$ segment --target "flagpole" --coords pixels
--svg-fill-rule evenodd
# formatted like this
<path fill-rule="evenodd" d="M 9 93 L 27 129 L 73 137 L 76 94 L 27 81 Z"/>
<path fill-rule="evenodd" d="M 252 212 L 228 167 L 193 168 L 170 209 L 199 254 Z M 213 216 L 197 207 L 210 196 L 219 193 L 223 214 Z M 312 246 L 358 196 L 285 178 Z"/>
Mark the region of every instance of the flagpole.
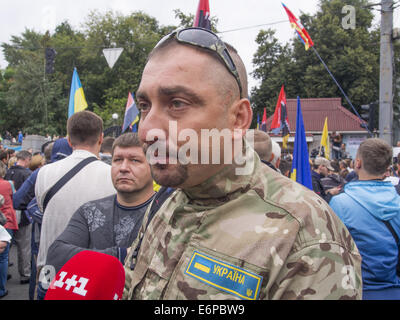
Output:
<path fill-rule="evenodd" d="M 346 100 L 352 108 L 360 120 L 362 119 L 361 117 L 355 108 L 346 94 L 331 72 L 326 64 L 318 53 L 314 46 L 312 46 L 312 48 L 314 52 L 317 56 L 334 81 Z M 372 132 L 368 129 L 370 128 L 365 127 L 369 133 L 370 134 L 372 135 Z"/>

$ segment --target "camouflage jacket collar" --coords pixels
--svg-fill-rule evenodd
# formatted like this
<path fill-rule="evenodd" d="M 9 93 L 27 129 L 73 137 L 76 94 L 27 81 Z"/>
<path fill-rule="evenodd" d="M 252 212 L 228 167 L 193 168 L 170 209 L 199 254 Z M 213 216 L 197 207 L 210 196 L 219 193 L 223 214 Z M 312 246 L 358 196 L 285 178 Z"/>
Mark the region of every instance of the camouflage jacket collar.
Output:
<path fill-rule="evenodd" d="M 257 171 L 261 164 L 260 159 L 253 149 L 248 146 L 247 142 L 245 142 L 244 150 L 246 151 L 245 155 L 243 158 L 244 162 L 248 167 L 247 174 L 243 174 L 239 171 L 245 166 L 239 166 L 234 164 L 225 166 L 221 171 L 198 186 L 182 190 L 186 195 L 192 204 L 205 205 L 215 205 L 222 204 L 236 198 L 245 193 L 254 186 Z"/>

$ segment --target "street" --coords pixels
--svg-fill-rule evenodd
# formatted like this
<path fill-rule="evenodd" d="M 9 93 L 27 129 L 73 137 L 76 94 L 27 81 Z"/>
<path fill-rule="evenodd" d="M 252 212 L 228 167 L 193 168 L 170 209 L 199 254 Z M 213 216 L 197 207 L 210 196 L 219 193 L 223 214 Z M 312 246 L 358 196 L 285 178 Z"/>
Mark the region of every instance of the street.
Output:
<path fill-rule="evenodd" d="M 10 260 L 13 264 L 9 269 L 8 273 L 12 275 L 12 279 L 8 280 L 7 285 L 8 295 L 2 299 L 2 301 L 7 300 L 29 300 L 29 284 L 20 284 L 20 278 L 18 273 L 17 254 L 17 249 L 16 245 L 12 245 L 10 252 Z"/>

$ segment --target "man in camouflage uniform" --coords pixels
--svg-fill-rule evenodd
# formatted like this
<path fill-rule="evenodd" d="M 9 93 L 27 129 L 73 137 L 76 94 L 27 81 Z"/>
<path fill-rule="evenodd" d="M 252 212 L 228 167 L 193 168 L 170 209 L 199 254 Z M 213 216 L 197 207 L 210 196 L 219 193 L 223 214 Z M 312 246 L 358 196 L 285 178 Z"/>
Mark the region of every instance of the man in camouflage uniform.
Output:
<path fill-rule="evenodd" d="M 164 161 L 152 159 L 159 154 L 149 155 L 154 179 L 161 185 L 177 189 L 152 218 L 146 215 L 142 228 L 125 262 L 126 278 L 124 299 L 204 300 L 241 299 L 247 300 L 270 299 L 360 299 L 362 284 L 360 255 L 347 229 L 324 201 L 311 191 L 279 174 L 261 163 L 258 156 L 244 139 L 245 162 L 252 169 L 246 174 L 238 174 L 240 165 L 223 161 L 219 164 L 173 164 L 173 153 L 182 148 L 183 142 L 174 143 L 172 137 L 188 127 L 200 136 L 201 129 L 240 130 L 242 139 L 251 124 L 252 112 L 248 98 L 246 71 L 242 61 L 233 48 L 227 49 L 215 35 L 207 31 L 191 28 L 167 36 L 151 53 L 137 94 L 138 106 L 142 114 L 138 134 L 148 150 L 163 139 L 169 148 Z M 199 150 L 213 152 L 215 147 L 198 144 Z M 170 121 L 177 121 L 176 132 L 172 132 Z M 232 141 L 239 138 L 232 135 Z"/>

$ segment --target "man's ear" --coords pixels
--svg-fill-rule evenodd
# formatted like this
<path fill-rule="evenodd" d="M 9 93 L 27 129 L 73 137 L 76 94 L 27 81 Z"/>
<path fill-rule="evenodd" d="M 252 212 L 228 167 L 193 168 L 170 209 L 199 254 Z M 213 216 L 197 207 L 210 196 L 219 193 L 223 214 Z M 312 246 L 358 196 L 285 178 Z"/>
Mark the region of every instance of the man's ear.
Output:
<path fill-rule="evenodd" d="M 73 148 L 72 145 L 69 135 L 67 138 L 68 143 L 71 148 Z"/>
<path fill-rule="evenodd" d="M 247 130 L 250 128 L 253 118 L 253 112 L 250 103 L 251 102 L 247 99 L 242 99 L 238 101 L 234 103 L 234 104 L 231 108 L 231 116 L 233 116 L 233 129 L 236 130 L 242 130 L 243 136 L 245 135 Z"/>
<path fill-rule="evenodd" d="M 104 140 L 104 134 L 103 132 L 100 136 L 99 141 L 99 145 L 101 146 Z"/>
<path fill-rule="evenodd" d="M 358 158 L 355 160 L 354 168 L 355 167 L 357 169 L 361 169 L 362 165 L 362 160 Z"/>

